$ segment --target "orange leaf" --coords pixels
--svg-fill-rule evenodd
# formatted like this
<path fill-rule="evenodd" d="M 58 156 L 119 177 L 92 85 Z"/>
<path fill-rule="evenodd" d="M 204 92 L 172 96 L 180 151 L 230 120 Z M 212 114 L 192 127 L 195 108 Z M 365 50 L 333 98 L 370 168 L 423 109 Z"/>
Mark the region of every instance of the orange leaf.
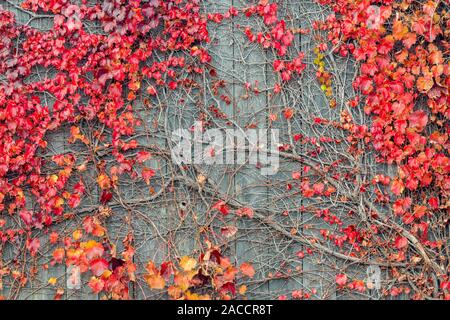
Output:
<path fill-rule="evenodd" d="M 62 263 L 62 261 L 64 258 L 65 254 L 65 250 L 62 248 L 58 248 L 54 250 L 53 254 L 53 258 L 56 263 Z"/>
<path fill-rule="evenodd" d="M 409 49 L 410 48 L 416 43 L 417 39 L 417 37 L 415 33 L 407 33 L 404 38 L 403 41 L 403 45 L 404 43 L 405 47 Z"/>
<path fill-rule="evenodd" d="M 251 263 L 246 262 L 242 264 L 241 263 L 240 269 L 243 274 L 251 278 L 255 275 L 255 271 Z"/>
<path fill-rule="evenodd" d="M 190 281 L 189 277 L 185 274 L 181 273 L 179 273 L 174 276 L 174 282 L 182 291 L 186 291 L 189 287 L 190 285 Z"/>
<path fill-rule="evenodd" d="M 165 285 L 165 281 L 163 277 L 161 275 L 157 274 L 152 274 L 154 275 L 149 275 L 145 276 L 145 278 L 147 282 L 151 289 L 164 289 Z"/>
<path fill-rule="evenodd" d="M 170 286 L 167 290 L 167 291 L 169 295 L 172 299 L 179 299 L 181 297 L 182 293 L 181 289 L 178 287 L 174 286 Z"/>
<path fill-rule="evenodd" d="M 90 280 L 88 284 L 90 288 L 91 288 L 94 293 L 98 293 L 103 290 L 104 286 L 104 281 L 98 278 L 93 276 Z"/>
<path fill-rule="evenodd" d="M 50 232 L 49 239 L 51 244 L 55 244 L 58 240 L 59 235 L 57 234 L 59 233 L 53 232 L 51 234 Z"/>
<path fill-rule="evenodd" d="M 434 83 L 433 79 L 429 76 L 427 77 L 419 77 L 417 80 L 416 84 L 419 91 L 425 93 L 427 92 L 433 87 Z"/>
<path fill-rule="evenodd" d="M 80 128 L 75 126 L 72 126 L 70 130 L 71 132 L 71 136 L 69 139 L 69 143 L 74 143 L 78 140 L 81 140 L 83 143 L 88 144 L 89 144 L 89 140 L 82 134 L 80 132 Z"/>
<path fill-rule="evenodd" d="M 396 20 L 393 25 L 393 35 L 395 40 L 402 40 L 408 32 L 408 28 L 405 26 L 403 24 L 401 20 Z"/>
<path fill-rule="evenodd" d="M 94 227 L 94 231 L 93 229 L 92 235 L 96 236 L 97 237 L 103 237 L 105 233 L 105 229 L 100 225 L 99 224 L 95 224 Z"/>
<path fill-rule="evenodd" d="M 104 190 L 105 189 L 109 189 L 111 185 L 111 183 L 110 179 L 107 175 L 102 173 L 97 178 L 97 183 L 99 184 L 100 188 Z"/>
<path fill-rule="evenodd" d="M 415 217 L 419 219 L 423 217 L 427 212 L 427 207 L 425 206 L 420 205 L 416 205 L 414 208 L 414 212 L 413 213 Z"/>
<path fill-rule="evenodd" d="M 394 194 L 398 196 L 399 195 L 402 193 L 403 193 L 405 186 L 404 188 L 404 184 L 401 180 L 397 179 L 393 181 L 391 186 L 391 190 Z"/>
<path fill-rule="evenodd" d="M 245 285 L 241 285 L 239 289 L 239 294 L 244 295 L 245 295 L 245 294 L 247 291 L 247 286 Z"/>

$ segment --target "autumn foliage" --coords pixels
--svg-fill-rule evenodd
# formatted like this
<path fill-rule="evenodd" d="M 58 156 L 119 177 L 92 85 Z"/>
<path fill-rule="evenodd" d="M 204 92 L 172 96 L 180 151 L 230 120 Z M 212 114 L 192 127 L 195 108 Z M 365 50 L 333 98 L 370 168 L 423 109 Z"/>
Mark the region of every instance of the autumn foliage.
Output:
<path fill-rule="evenodd" d="M 301 236 L 293 226 L 279 225 L 251 203 L 244 204 L 212 193 L 204 214 L 212 219 L 256 220 L 304 246 L 293 257 L 297 262 L 308 256 L 325 254 L 361 265 L 374 264 L 387 269 L 392 280 L 383 287 L 383 295 L 422 299 L 427 298 L 450 299 L 449 221 L 450 207 L 450 123 L 449 94 L 450 80 L 449 43 L 450 17 L 448 0 L 357 0 L 317 1 L 328 13 L 326 19 L 313 21 L 311 28 L 295 28 L 282 17 L 277 2 L 251 1 L 243 8 L 228 8 L 222 13 L 206 11 L 199 0 L 106 0 L 102 1 L 26 0 L 18 8 L 34 15 L 51 15 L 54 22 L 48 31 L 17 23 L 12 12 L 0 8 L 0 223 L 0 291 L 6 298 L 16 298 L 20 289 L 29 286 L 40 271 L 64 265 L 71 270 L 69 277 L 75 287 L 87 285 L 92 292 L 109 299 L 129 299 L 141 279 L 149 288 L 171 299 L 223 299 L 246 298 L 249 280 L 259 276 L 264 279 L 287 278 L 291 272 L 264 274 L 250 261 L 236 261 L 218 239 L 232 239 L 240 232 L 236 226 L 225 222 L 217 231 L 205 224 L 200 233 L 202 246 L 188 255 L 170 252 L 171 259 L 136 261 L 137 243 L 130 210 L 123 216 L 126 237 L 116 238 L 107 223 L 115 213 L 112 203 L 126 203 L 120 195 L 120 181 L 141 181 L 155 199 L 160 194 L 154 189 L 160 168 L 152 164 L 165 151 L 143 147 L 137 132 L 147 124 L 137 110 L 144 106 L 150 109 L 162 100 L 167 92 L 206 92 L 205 83 L 212 84 L 212 95 L 223 105 L 206 106 L 213 116 L 232 126 L 222 109 L 235 102 L 227 80 L 220 78 L 213 59 L 210 29 L 240 21 L 236 28 L 247 42 L 270 54 L 269 72 L 275 83 L 266 89 L 272 97 L 289 94 L 290 86 L 300 80 L 307 66 L 306 57 L 310 56 L 318 85 L 326 97 L 327 107 L 337 118 L 314 115 L 307 124 L 318 130 L 309 136 L 292 131 L 280 147 L 280 156 L 297 164 L 281 184 L 291 198 L 309 199 L 310 204 L 295 209 L 298 214 L 311 214 L 321 227 L 303 225 L 314 232 Z M 326 61 L 329 55 L 352 60 L 358 72 L 352 82 L 356 95 L 341 104 L 336 92 L 335 74 Z M 353 277 L 344 270 L 332 277 L 337 290 L 364 293 L 373 288 L 364 278 Z M 293 105 L 286 105 L 269 115 L 270 122 L 292 124 L 301 112 Z M 296 36 L 314 34 L 315 47 L 311 52 L 293 52 Z M 319 297 L 315 288 L 304 288 L 278 297 L 299 299 Z M 81 150 L 61 153 L 50 147 L 54 136 L 63 137 L 66 149 Z M 55 289 L 55 298 L 62 298 L 64 284 L 51 276 L 46 285 Z M 209 191 L 208 179 L 199 174 L 193 179 L 203 193 Z M 390 170 L 365 170 L 364 163 L 370 155 L 378 165 Z M 322 155 L 341 148 L 344 155 L 336 154 L 333 163 L 320 161 Z M 250 96 L 256 96 L 262 91 L 253 82 L 243 85 Z M 354 113 L 367 115 L 367 123 L 358 123 Z M 341 185 L 350 180 L 355 190 L 350 193 Z M 329 127 L 341 136 L 320 134 Z M 281 209 L 276 215 L 287 217 L 293 213 Z M 205 112 L 195 119 L 208 123 Z M 162 180 L 162 188 L 176 188 Z M 44 264 L 38 257 L 52 255 Z M 337 206 L 321 206 L 324 200 Z M 180 216 L 191 214 L 182 208 Z M 304 152 L 294 152 L 299 145 Z M 11 247 L 13 258 L 7 258 Z M 84 205 L 87 198 L 95 200 Z"/>

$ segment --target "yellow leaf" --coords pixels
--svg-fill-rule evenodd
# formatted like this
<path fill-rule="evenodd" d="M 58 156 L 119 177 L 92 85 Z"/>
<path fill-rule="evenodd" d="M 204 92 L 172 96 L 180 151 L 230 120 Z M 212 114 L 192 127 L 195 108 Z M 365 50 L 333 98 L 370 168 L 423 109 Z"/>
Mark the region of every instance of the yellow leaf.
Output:
<path fill-rule="evenodd" d="M 54 174 L 50 176 L 50 181 L 54 183 L 56 183 L 58 180 L 58 176 L 55 174 Z"/>
<path fill-rule="evenodd" d="M 102 278 L 105 279 L 109 278 L 112 274 L 113 273 L 109 270 L 105 270 L 102 274 Z"/>
<path fill-rule="evenodd" d="M 77 241 L 82 238 L 83 234 L 81 230 L 79 229 L 78 229 L 74 231 L 72 235 L 74 240 Z"/>
<path fill-rule="evenodd" d="M 55 286 L 57 282 L 57 278 L 53 277 L 51 278 L 49 278 L 48 283 L 50 285 Z"/>
<path fill-rule="evenodd" d="M 188 291 L 185 294 L 186 300 L 200 300 L 200 299 L 199 295 L 195 293 L 190 293 L 192 292 Z"/>
<path fill-rule="evenodd" d="M 64 204 L 64 199 L 60 197 L 58 197 L 55 201 L 55 207 L 59 208 L 60 207 Z"/>
<path fill-rule="evenodd" d="M 180 267 L 185 271 L 189 271 L 193 270 L 196 266 L 197 264 L 196 260 L 187 256 L 183 256 L 180 261 Z"/>
<path fill-rule="evenodd" d="M 89 240 L 89 241 L 81 243 L 80 246 L 85 249 L 91 249 L 95 247 L 101 246 L 97 241 L 93 240 Z"/>

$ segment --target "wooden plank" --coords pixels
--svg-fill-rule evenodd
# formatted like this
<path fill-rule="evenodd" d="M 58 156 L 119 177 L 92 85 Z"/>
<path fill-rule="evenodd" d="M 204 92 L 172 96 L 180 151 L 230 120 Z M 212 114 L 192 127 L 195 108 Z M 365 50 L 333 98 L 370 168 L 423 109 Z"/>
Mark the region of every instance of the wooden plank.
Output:
<path fill-rule="evenodd" d="M 272 86 L 267 76 L 268 68 L 264 51 L 259 44 L 250 43 L 243 32 L 242 28 L 249 25 L 262 25 L 259 17 L 249 18 L 243 17 L 233 19 L 233 31 L 231 35 L 233 43 L 233 71 L 236 83 L 233 90 L 233 95 L 236 102 L 234 114 L 237 128 L 244 130 L 248 128 L 252 130 L 256 128 L 267 129 L 267 116 L 266 111 L 268 102 L 268 98 L 266 89 Z M 266 279 L 271 271 L 268 262 L 270 258 L 268 234 L 258 222 L 250 219 L 238 219 L 236 225 L 242 235 L 235 245 L 236 263 L 240 265 L 245 262 L 251 262 L 257 272 L 253 280 L 255 284 L 249 285 L 247 295 L 248 299 L 260 298 L 264 299 L 270 296 L 270 284 Z M 267 207 L 267 188 L 264 183 L 266 179 L 254 163 L 250 162 L 250 153 L 246 154 L 245 164 L 237 163 L 237 169 L 235 177 L 235 198 L 256 210 Z M 233 6 L 239 9 L 245 8 L 248 4 L 238 1 L 232 1 Z M 247 140 L 246 147 L 251 148 L 257 147 L 251 145 L 251 141 Z"/>
<path fill-rule="evenodd" d="M 302 94 L 299 101 L 302 110 L 307 112 L 300 115 L 300 132 L 307 137 L 317 137 L 317 133 L 313 129 L 310 124 L 313 123 L 312 117 L 316 117 L 330 118 L 330 112 L 327 99 L 323 93 L 315 76 L 316 69 L 313 63 L 315 56 L 313 50 L 318 44 L 314 37 L 314 32 L 312 28 L 313 21 L 321 19 L 324 15 L 323 8 L 313 1 L 302 1 L 299 10 L 298 19 L 300 28 L 311 30 L 311 34 L 301 35 L 301 49 L 305 54 L 305 62 L 307 67 L 302 78 L 301 86 Z M 330 273 L 329 263 L 334 263 L 334 260 L 329 261 L 327 255 L 319 252 L 312 255 L 307 254 L 308 247 L 304 246 L 302 247 L 305 257 L 302 261 L 303 277 L 302 282 L 302 286 L 309 291 L 314 299 L 329 299 L 335 297 L 334 274 Z M 313 223 L 316 228 L 320 228 L 327 229 L 326 225 L 314 219 L 314 213 L 303 212 L 302 219 L 303 224 L 309 224 Z M 304 229 L 302 231 L 303 235 L 308 236 L 320 237 L 319 233 Z M 315 203 L 307 199 L 302 199 L 302 205 L 307 206 Z M 306 148 L 302 145 L 301 155 L 306 153 Z M 316 290 L 316 294 L 312 294 L 311 290 Z"/>
<path fill-rule="evenodd" d="M 280 168 L 278 174 L 269 177 L 270 181 L 268 204 L 275 214 L 274 219 L 278 224 L 288 231 L 302 233 L 302 216 L 298 210 L 304 202 L 294 186 L 294 190 L 287 190 L 287 184 L 292 182 L 292 172 L 301 171 L 301 166 L 294 161 L 280 158 Z M 271 262 L 274 267 L 273 273 L 279 275 L 270 284 L 271 299 L 282 295 L 292 300 L 292 292 L 306 292 L 303 287 L 303 261 L 297 257 L 297 253 L 302 252 L 304 248 L 300 243 L 285 236 L 272 234 L 273 239 L 280 239 L 268 249 L 271 251 Z M 269 102 L 269 112 L 277 115 L 279 120 L 272 122 L 273 128 L 280 130 L 280 143 L 290 143 L 290 152 L 301 154 L 301 146 L 294 142 L 293 136 L 298 133 L 302 123 L 298 118 L 297 112 L 291 120 L 286 120 L 283 115 L 283 110 L 290 108 L 296 110 L 301 90 L 301 78 L 295 75 L 286 84 L 286 88 L 279 93 L 270 97 Z M 283 19 L 286 23 L 286 28 L 292 30 L 298 29 L 302 21 L 298 17 L 301 8 L 299 1 L 291 0 L 279 5 L 279 19 Z M 300 34 L 295 34 L 292 46 L 288 48 L 285 59 L 290 60 L 298 56 L 302 50 Z M 271 86 L 276 82 L 280 83 L 280 76 L 268 71 L 268 76 L 272 77 Z"/>

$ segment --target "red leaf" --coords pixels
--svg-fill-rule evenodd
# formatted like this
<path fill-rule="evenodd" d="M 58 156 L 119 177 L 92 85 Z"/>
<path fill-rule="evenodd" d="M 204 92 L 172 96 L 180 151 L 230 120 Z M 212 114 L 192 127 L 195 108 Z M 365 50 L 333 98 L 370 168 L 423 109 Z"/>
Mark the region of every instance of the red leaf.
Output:
<path fill-rule="evenodd" d="M 79 204 L 81 200 L 80 195 L 78 194 L 71 194 L 67 203 L 70 208 L 76 208 Z"/>
<path fill-rule="evenodd" d="M 104 287 L 104 281 L 98 278 L 94 277 L 92 277 L 89 282 L 88 284 L 90 288 L 91 288 L 94 293 L 98 293 L 102 291 Z"/>
<path fill-rule="evenodd" d="M 109 265 L 107 260 L 106 260 L 102 258 L 98 258 L 93 260 L 90 262 L 90 269 L 92 273 L 96 276 L 100 276 L 107 270 Z"/>
<path fill-rule="evenodd" d="M 150 179 L 155 175 L 155 171 L 153 169 L 145 167 L 145 168 L 142 169 L 142 177 L 145 181 L 147 185 L 150 183 Z"/>
<path fill-rule="evenodd" d="M 235 284 L 231 282 L 227 282 L 220 288 L 220 292 L 223 294 L 229 292 L 233 295 L 237 294 L 236 293 L 236 289 Z"/>
<path fill-rule="evenodd" d="M 156 90 L 153 86 L 149 86 L 146 90 L 148 94 L 152 95 L 152 96 L 156 95 L 157 91 Z"/>
<path fill-rule="evenodd" d="M 140 163 L 142 163 L 151 158 L 151 154 L 148 152 L 144 151 L 140 151 L 140 153 L 139 151 L 136 157 L 136 161 Z"/>
<path fill-rule="evenodd" d="M 424 111 L 420 110 L 411 114 L 408 119 L 411 127 L 414 127 L 419 129 L 420 130 L 421 130 L 427 125 L 428 121 L 428 117 L 426 113 Z"/>
<path fill-rule="evenodd" d="M 174 267 L 172 262 L 168 261 L 169 262 L 163 262 L 160 267 L 160 273 L 162 277 L 166 280 L 169 280 L 169 277 L 174 274 Z"/>
<path fill-rule="evenodd" d="M 398 236 L 395 241 L 395 246 L 397 249 L 401 249 L 407 247 L 408 245 L 408 240 L 404 237 Z"/>
<path fill-rule="evenodd" d="M 226 216 L 227 215 L 229 214 L 230 210 L 229 208 L 224 201 L 220 200 L 220 201 L 213 205 L 212 209 L 215 210 L 219 211 L 221 213 Z"/>
<path fill-rule="evenodd" d="M 431 208 L 435 209 L 435 210 L 439 208 L 439 202 L 437 198 L 435 197 L 433 197 L 429 199 L 428 202 L 431 207 Z"/>
<path fill-rule="evenodd" d="M 237 210 L 236 211 L 236 215 L 240 216 L 241 217 L 246 216 L 253 219 L 254 213 L 253 209 L 248 207 L 243 207 L 245 208 L 241 208 Z"/>
<path fill-rule="evenodd" d="M 284 62 L 279 60 L 275 60 L 273 63 L 273 67 L 276 72 L 278 72 L 282 71 L 285 67 L 285 66 Z"/>
<path fill-rule="evenodd" d="M 234 226 L 225 226 L 227 227 L 222 227 L 221 230 L 222 235 L 223 235 L 228 238 L 233 237 L 237 232 L 238 230 L 239 229 Z"/>
<path fill-rule="evenodd" d="M 360 280 L 356 280 L 349 284 L 349 288 L 360 292 L 364 292 L 366 288 L 365 285 L 364 281 Z"/>
<path fill-rule="evenodd" d="M 322 183 L 318 183 L 313 185 L 313 189 L 316 194 L 317 195 L 321 195 L 325 187 L 326 186 Z"/>
<path fill-rule="evenodd" d="M 26 247 L 30 252 L 31 256 L 34 257 L 39 249 L 40 247 L 40 240 L 37 238 L 32 239 L 28 238 L 26 242 Z"/>
<path fill-rule="evenodd" d="M 297 171 L 295 172 L 293 172 L 292 175 L 292 179 L 297 180 L 301 179 L 301 173 Z"/>
<path fill-rule="evenodd" d="M 106 190 L 103 190 L 103 191 L 100 198 L 100 202 L 104 205 L 108 203 L 112 198 L 112 193 Z"/>
<path fill-rule="evenodd" d="M 294 110 L 291 108 L 286 108 L 283 112 L 285 119 L 288 120 L 292 119 L 294 114 Z"/>
<path fill-rule="evenodd" d="M 344 274 L 338 274 L 335 279 L 336 283 L 340 286 L 344 286 L 347 282 L 347 276 Z"/>

